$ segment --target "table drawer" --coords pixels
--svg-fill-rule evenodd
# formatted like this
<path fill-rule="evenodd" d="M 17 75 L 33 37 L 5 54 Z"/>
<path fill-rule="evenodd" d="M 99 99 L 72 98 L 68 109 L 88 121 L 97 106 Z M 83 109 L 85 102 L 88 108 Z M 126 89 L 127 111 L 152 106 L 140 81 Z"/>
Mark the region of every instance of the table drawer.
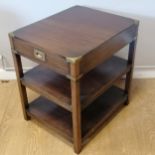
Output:
<path fill-rule="evenodd" d="M 40 64 L 47 65 L 45 66 L 49 67 L 55 71 L 59 73 L 64 75 L 68 75 L 69 73 L 69 65 L 66 61 L 66 59 L 53 54 L 53 53 L 50 52 L 40 48 L 30 43 L 19 39 L 15 37 L 14 36 L 13 41 L 14 47 L 17 52 L 26 57 Z"/>

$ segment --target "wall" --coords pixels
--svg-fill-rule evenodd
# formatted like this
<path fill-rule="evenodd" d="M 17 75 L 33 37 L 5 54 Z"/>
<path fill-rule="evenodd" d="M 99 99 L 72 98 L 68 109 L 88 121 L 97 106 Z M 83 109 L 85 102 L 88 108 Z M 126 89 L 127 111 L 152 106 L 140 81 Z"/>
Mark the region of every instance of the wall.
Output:
<path fill-rule="evenodd" d="M 154 41 L 155 27 L 155 10 L 154 8 L 155 4 L 155 0 L 124 0 L 126 1 L 118 0 L 96 0 L 92 1 L 84 0 L 69 0 L 65 1 L 59 0 L 55 1 L 49 0 L 29 0 L 25 1 L 17 0 L 9 1 L 11 0 L 0 0 L 0 52 L 5 58 L 5 62 L 6 68 L 12 68 L 13 66 L 10 49 L 8 37 L 8 33 L 26 25 L 56 13 L 74 5 L 82 5 L 87 6 L 114 13 L 124 16 L 131 17 L 140 20 L 139 38 L 138 42 L 135 65 L 138 67 L 155 67 L 155 45 Z M 24 60 L 24 67 L 29 67 L 33 64 L 31 62 Z M 122 50 L 120 55 L 124 55 Z"/>

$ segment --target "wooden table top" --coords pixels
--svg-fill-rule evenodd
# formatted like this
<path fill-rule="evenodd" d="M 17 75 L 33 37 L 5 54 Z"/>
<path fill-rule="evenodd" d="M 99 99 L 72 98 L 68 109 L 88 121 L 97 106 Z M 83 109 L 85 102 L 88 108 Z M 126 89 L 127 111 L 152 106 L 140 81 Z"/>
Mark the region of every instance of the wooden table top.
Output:
<path fill-rule="evenodd" d="M 35 45 L 41 49 L 50 51 L 52 55 L 55 54 L 64 57 L 77 57 L 82 56 L 88 54 L 92 50 L 96 48 L 104 43 L 121 32 L 135 24 L 135 20 L 99 11 L 85 7 L 79 6 L 75 6 L 64 11 L 37 22 L 20 29 L 14 32 L 14 36 L 20 39 L 31 43 Z"/>

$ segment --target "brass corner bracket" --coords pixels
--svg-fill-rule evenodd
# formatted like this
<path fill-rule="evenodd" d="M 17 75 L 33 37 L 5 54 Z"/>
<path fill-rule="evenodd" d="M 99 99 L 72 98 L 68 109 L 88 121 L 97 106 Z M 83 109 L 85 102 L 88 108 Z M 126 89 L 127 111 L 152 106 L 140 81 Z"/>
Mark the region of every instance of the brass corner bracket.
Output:
<path fill-rule="evenodd" d="M 66 61 L 70 63 L 76 63 L 76 62 L 81 60 L 82 56 L 77 56 L 79 57 L 66 57 Z"/>

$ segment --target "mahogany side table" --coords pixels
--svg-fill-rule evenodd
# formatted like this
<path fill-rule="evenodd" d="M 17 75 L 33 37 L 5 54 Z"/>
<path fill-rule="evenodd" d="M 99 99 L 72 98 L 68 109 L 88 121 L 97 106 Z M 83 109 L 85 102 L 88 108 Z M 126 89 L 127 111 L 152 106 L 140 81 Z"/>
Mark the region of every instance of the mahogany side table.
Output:
<path fill-rule="evenodd" d="M 27 26 L 9 34 L 18 83 L 24 117 L 27 120 L 34 118 L 46 126 L 73 143 L 75 152 L 79 153 L 84 145 L 100 130 L 121 107 L 129 102 L 133 68 L 138 29 L 139 22 L 135 20 L 111 14 L 80 6 L 76 6 L 42 20 Z M 23 73 L 21 58 L 21 55 L 33 61 L 38 63 L 38 65 L 25 73 Z M 114 56 L 115 53 L 128 44 L 129 44 L 129 49 L 128 60 L 127 60 Z M 40 94 L 40 97 L 29 103 L 26 90 L 26 86 Z M 126 77 L 124 89 L 114 86 L 114 82 L 125 74 Z"/>

